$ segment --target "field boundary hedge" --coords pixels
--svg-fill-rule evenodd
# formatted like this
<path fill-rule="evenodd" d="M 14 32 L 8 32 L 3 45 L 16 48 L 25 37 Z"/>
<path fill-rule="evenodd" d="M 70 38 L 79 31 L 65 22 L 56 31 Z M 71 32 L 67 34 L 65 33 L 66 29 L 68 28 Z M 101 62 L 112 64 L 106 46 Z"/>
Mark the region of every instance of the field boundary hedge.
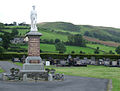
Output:
<path fill-rule="evenodd" d="M 40 55 L 42 59 L 48 59 L 50 57 L 56 59 L 61 59 L 68 58 L 69 55 L 71 55 L 74 59 L 76 57 L 80 57 L 81 59 L 85 57 L 89 58 L 94 57 L 97 59 L 104 58 L 116 59 L 120 59 L 120 55 L 115 55 L 109 54 L 105 55 L 99 54 L 95 54 L 91 55 L 87 54 L 62 54 L 52 53 L 41 53 Z M 9 60 L 13 58 L 22 58 L 24 54 L 27 58 L 27 54 L 25 53 L 3 53 L 5 54 L 0 54 L 0 60 Z"/>

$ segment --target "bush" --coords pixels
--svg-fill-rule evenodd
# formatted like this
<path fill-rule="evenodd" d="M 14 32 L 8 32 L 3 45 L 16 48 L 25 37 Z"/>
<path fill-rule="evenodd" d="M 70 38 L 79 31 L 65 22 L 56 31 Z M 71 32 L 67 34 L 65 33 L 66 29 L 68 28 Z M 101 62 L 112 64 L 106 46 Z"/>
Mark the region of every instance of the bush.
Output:
<path fill-rule="evenodd" d="M 118 46 L 115 50 L 117 54 L 120 54 L 120 46 Z"/>
<path fill-rule="evenodd" d="M 6 50 L 4 48 L 0 46 L 0 54 L 1 54 Z"/>
<path fill-rule="evenodd" d="M 82 58 L 87 57 L 88 58 L 95 57 L 97 59 L 105 58 L 116 59 L 120 59 L 120 55 L 110 54 L 103 55 L 99 54 L 92 54 L 94 55 L 85 54 L 64 54 L 50 53 L 45 54 L 47 53 L 41 53 L 40 55 L 42 59 L 49 59 L 50 57 L 54 59 L 61 59 L 68 58 L 69 55 L 71 55 L 73 58 L 78 57 Z M 5 54 L 0 54 L 0 60 L 4 60 L 8 59 L 6 60 L 11 59 L 12 61 L 12 58 L 22 58 L 24 54 L 26 57 L 27 55 L 28 54 L 20 53 L 3 53 Z"/>
<path fill-rule="evenodd" d="M 76 52 L 74 51 L 70 52 L 73 54 Z"/>

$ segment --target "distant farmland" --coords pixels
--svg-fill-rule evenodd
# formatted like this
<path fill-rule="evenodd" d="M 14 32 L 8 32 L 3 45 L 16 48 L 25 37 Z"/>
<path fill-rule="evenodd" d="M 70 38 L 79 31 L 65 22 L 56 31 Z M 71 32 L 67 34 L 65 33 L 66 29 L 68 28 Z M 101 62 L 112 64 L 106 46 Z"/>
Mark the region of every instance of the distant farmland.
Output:
<path fill-rule="evenodd" d="M 93 38 L 85 36 L 84 35 L 84 39 L 90 41 L 99 43 L 104 45 L 116 47 L 120 45 L 120 43 L 112 42 L 107 41 L 103 41 Z"/>

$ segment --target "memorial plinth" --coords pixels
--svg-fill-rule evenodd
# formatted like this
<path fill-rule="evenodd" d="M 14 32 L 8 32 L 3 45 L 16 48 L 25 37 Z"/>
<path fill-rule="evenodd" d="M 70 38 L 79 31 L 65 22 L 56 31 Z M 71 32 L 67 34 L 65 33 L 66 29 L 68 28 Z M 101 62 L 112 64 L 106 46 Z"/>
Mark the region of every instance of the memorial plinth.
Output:
<path fill-rule="evenodd" d="M 44 69 L 44 65 L 40 56 L 40 36 L 42 36 L 42 34 L 36 31 L 31 31 L 25 35 L 27 36 L 25 37 L 28 37 L 28 57 L 26 59 L 24 64 L 23 65 L 23 70 L 22 68 L 21 73 L 27 74 L 28 72 L 29 74 L 32 73 L 30 74 L 36 73 L 40 74 L 46 72 Z"/>
<path fill-rule="evenodd" d="M 41 63 L 42 61 L 40 55 L 40 36 L 42 36 L 42 34 L 38 32 L 34 31 L 31 31 L 25 35 L 28 37 L 28 57 L 26 59 L 26 63 Z"/>

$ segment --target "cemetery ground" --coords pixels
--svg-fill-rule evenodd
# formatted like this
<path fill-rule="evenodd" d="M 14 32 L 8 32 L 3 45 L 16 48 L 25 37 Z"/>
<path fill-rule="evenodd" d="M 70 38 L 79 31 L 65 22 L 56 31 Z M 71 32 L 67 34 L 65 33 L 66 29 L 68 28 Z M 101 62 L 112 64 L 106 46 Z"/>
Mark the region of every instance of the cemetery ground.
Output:
<path fill-rule="evenodd" d="M 52 82 L 46 81 L 36 81 L 38 82 L 34 81 L 26 82 L 22 81 L 18 82 L 20 81 L 0 81 L 0 91 L 9 91 L 7 90 L 12 91 L 34 91 L 32 90 L 38 91 L 42 90 L 43 91 L 107 91 L 107 87 L 108 81 L 107 79 L 99 79 L 87 77 L 71 76 L 67 76 L 66 74 L 64 81 L 50 81 Z M 9 61 L 10 62 L 6 61 L 0 61 L 0 64 L 3 69 L 8 73 L 10 68 L 12 67 L 21 69 L 21 67 L 16 65 Z M 18 64 L 22 66 L 22 64 L 20 63 L 16 63 Z M 1 73 L 0 75 L 2 75 Z M 92 85 L 91 83 L 92 81 Z M 18 89 L 19 88 L 21 89 Z"/>
<path fill-rule="evenodd" d="M 98 66 L 89 65 L 86 67 L 60 67 L 50 66 L 45 68 L 53 68 L 57 71 L 56 72 L 60 73 L 64 73 L 66 75 L 76 76 L 85 77 L 101 78 L 104 79 L 111 79 L 112 81 L 112 87 L 113 85 L 112 91 L 119 91 L 120 89 L 120 68 L 116 67 L 112 67 Z M 22 64 L 20 63 L 14 63 L 20 66 L 22 66 Z"/>
<path fill-rule="evenodd" d="M 0 73 L 4 72 L 3 69 L 0 68 Z"/>

